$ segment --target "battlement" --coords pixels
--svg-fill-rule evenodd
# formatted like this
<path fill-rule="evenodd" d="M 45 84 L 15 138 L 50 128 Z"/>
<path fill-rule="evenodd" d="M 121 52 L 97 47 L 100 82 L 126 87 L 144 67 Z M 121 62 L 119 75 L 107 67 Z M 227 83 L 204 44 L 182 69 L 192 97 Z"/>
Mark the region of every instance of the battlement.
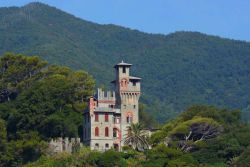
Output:
<path fill-rule="evenodd" d="M 82 143 L 80 142 L 80 138 L 74 138 L 68 139 L 70 138 L 66 137 L 63 139 L 62 137 L 58 137 L 60 138 L 52 139 L 50 140 L 49 145 L 50 152 L 53 154 L 61 152 L 66 152 L 71 153 L 81 148 L 79 147 L 82 147 Z"/>
<path fill-rule="evenodd" d="M 105 90 L 104 92 L 101 88 L 98 88 L 97 95 L 97 100 L 100 101 L 115 101 L 115 93 L 114 91 L 110 92 L 112 91 L 107 91 L 105 94 Z"/>

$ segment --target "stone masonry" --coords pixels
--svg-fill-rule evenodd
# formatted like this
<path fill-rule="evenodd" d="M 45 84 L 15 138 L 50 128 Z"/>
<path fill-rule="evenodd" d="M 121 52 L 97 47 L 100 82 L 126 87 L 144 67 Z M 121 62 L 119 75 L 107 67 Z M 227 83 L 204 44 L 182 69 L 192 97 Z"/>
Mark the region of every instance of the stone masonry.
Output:
<path fill-rule="evenodd" d="M 68 137 L 65 137 L 64 139 L 61 137 L 60 137 L 56 139 L 51 139 L 49 143 L 49 145 L 50 153 L 53 154 L 63 152 L 65 152 L 71 153 L 75 150 L 73 149 L 78 149 L 83 146 L 82 145 L 80 141 L 80 138 L 71 138 L 70 141 Z"/>

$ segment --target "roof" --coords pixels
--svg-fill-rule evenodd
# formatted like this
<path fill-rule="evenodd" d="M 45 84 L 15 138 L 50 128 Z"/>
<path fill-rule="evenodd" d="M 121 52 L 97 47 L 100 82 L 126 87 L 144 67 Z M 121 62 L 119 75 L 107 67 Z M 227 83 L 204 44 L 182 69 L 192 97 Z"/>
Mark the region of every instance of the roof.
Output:
<path fill-rule="evenodd" d="M 129 76 L 129 79 L 132 80 L 141 80 L 141 78 L 132 76 Z"/>
<path fill-rule="evenodd" d="M 94 111 L 95 112 L 110 112 L 117 113 L 117 114 L 121 113 L 120 109 L 116 108 L 112 108 L 102 107 L 96 107 Z"/>
<path fill-rule="evenodd" d="M 129 76 L 129 80 L 141 80 L 142 78 L 131 76 Z M 116 83 L 116 80 L 114 80 L 109 83 Z"/>
<path fill-rule="evenodd" d="M 126 63 L 122 61 L 122 62 L 115 65 L 114 68 L 116 68 L 118 66 L 132 66 L 132 64 Z"/>

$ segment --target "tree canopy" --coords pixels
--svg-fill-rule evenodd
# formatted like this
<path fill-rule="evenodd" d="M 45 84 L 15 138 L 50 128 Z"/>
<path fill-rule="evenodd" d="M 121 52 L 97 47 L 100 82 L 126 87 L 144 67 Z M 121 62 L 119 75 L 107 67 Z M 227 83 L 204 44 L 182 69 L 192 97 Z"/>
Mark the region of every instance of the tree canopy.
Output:
<path fill-rule="evenodd" d="M 1 140 L 0 147 L 6 148 L 6 152 L 11 154 L 5 154 L 7 157 L 6 164 L 11 165 L 17 160 L 23 163 L 38 158 L 42 153 L 43 149 L 45 146 L 43 141 L 53 137 L 62 137 L 66 136 L 71 137 L 81 137 L 82 125 L 82 112 L 86 107 L 87 98 L 92 95 L 94 92 L 95 83 L 92 77 L 84 71 L 74 71 L 67 67 L 52 65 L 50 65 L 36 56 L 31 56 L 17 55 L 10 53 L 8 53 L 0 58 L 0 92 L 2 92 L 0 98 L 0 116 Z M 14 149 L 21 150 L 17 154 L 13 152 Z M 8 133 L 6 134 L 5 128 Z"/>
<path fill-rule="evenodd" d="M 149 141 L 152 148 L 145 150 L 142 152 L 135 147 L 139 140 L 130 140 L 131 138 L 135 139 L 142 135 L 140 125 L 132 125 L 133 132 L 128 138 L 128 145 L 134 143 L 134 149 L 130 147 L 123 148 L 124 152 L 115 152 L 113 149 L 103 153 L 92 151 L 85 147 L 80 150 L 80 152 L 71 155 L 63 153 L 53 156 L 41 157 L 38 161 L 27 164 L 28 167 L 45 165 L 50 166 L 79 166 L 142 166 L 149 167 L 153 166 L 160 167 L 166 166 L 173 167 L 184 167 L 188 166 L 193 167 L 218 167 L 237 166 L 235 167 L 249 166 L 249 149 L 250 143 L 249 139 L 250 135 L 250 126 L 241 121 L 239 114 L 239 111 L 229 110 L 208 106 L 192 106 L 186 110 L 183 114 L 165 124 L 160 130 L 152 135 Z"/>

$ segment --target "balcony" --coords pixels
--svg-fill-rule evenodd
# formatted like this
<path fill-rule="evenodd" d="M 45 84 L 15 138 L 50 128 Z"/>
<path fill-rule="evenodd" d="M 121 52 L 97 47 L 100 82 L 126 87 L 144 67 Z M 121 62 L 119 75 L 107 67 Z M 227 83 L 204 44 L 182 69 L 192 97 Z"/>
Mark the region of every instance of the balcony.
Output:
<path fill-rule="evenodd" d="M 115 113 L 119 113 L 120 115 L 120 112 L 121 114 L 120 109 L 111 108 L 103 107 L 96 107 L 94 111 L 97 112 L 106 112 Z"/>

